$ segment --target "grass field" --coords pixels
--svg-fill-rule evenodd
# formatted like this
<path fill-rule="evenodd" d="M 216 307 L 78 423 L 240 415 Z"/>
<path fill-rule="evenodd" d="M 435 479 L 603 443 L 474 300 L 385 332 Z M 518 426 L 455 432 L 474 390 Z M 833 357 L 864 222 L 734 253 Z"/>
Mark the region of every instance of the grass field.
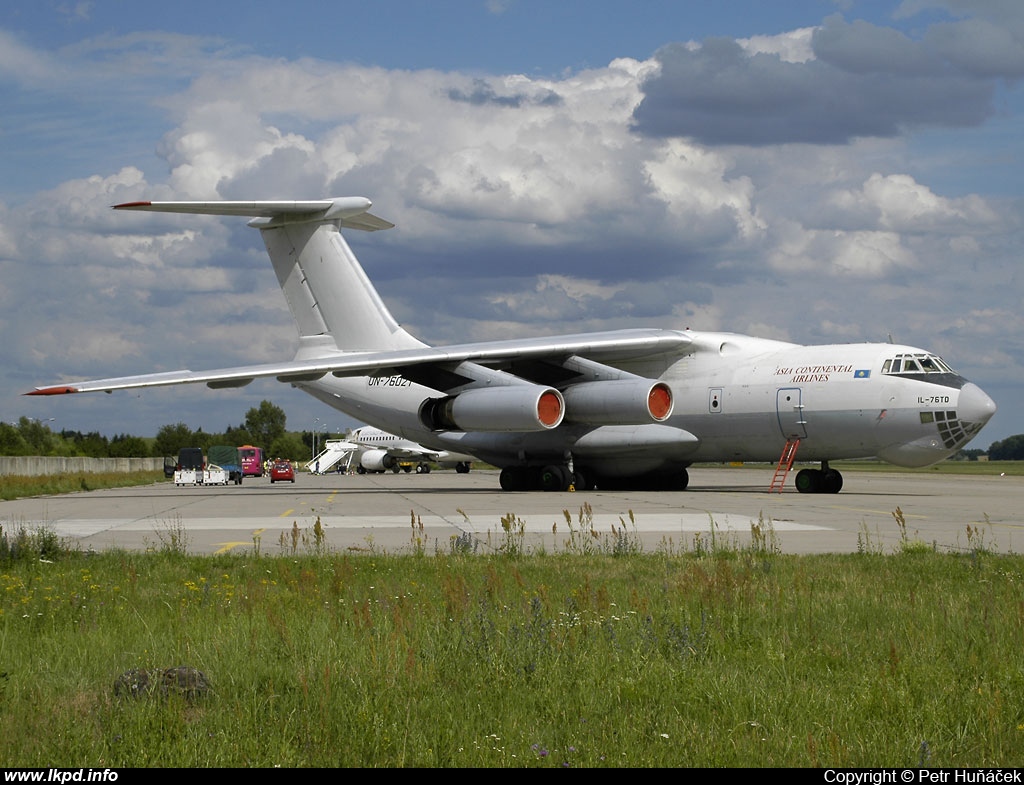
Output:
<path fill-rule="evenodd" d="M 36 496 L 78 492 L 115 487 L 126 487 L 149 484 L 166 480 L 162 471 L 148 472 L 116 473 L 81 473 L 29 476 L 0 476 L 0 500 L 10 500 Z"/>
<path fill-rule="evenodd" d="M 912 539 L 885 555 L 869 542 L 856 554 L 791 556 L 778 553 L 768 531 L 746 548 L 727 541 L 677 553 L 645 553 L 626 542 L 571 541 L 561 552 L 527 551 L 512 530 L 496 554 L 416 551 L 410 555 L 332 553 L 316 527 L 296 532 L 280 555 L 189 556 L 186 533 L 164 537 L 151 553 L 81 553 L 45 530 L 0 529 L 0 723 L 5 767 L 478 767 L 1003 767 L 1024 765 L 1024 557 L 989 552 L 980 541 L 965 553 L 940 553 Z M 49 493 L 125 484 L 124 478 L 88 476 L 46 486 Z M 923 470 L 1019 474 L 1018 466 L 964 462 Z M 114 683 L 140 685 L 143 670 L 157 686 L 119 695 Z M 843 471 L 872 471 L 873 463 L 842 464 Z M 203 679 L 159 681 L 184 672 Z"/>
<path fill-rule="evenodd" d="M 1024 557 L 988 553 L 940 554 L 916 542 L 885 556 L 871 548 L 851 555 L 786 556 L 763 547 L 723 547 L 673 555 L 599 551 L 589 545 L 556 554 L 525 553 L 512 542 L 498 554 L 336 554 L 327 551 L 314 526 L 285 555 L 188 556 L 181 541 L 167 540 L 161 552 L 84 554 L 68 549 L 47 532 L 4 532 L 0 538 L 0 717 L 5 765 L 17 767 L 991 767 L 1024 765 L 1024 679 L 1019 658 L 1024 642 Z M 153 674 L 177 667 L 195 668 L 209 687 L 199 696 L 170 687 L 128 696 L 115 694 L 115 680 L 139 668 Z"/>

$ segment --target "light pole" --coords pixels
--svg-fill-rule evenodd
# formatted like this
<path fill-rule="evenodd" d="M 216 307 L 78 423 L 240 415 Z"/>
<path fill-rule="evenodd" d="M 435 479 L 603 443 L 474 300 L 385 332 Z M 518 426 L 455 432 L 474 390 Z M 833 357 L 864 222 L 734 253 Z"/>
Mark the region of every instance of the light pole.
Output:
<path fill-rule="evenodd" d="M 52 427 L 48 424 L 55 421 L 55 418 L 53 417 L 43 419 L 43 418 L 29 417 L 25 419 L 35 423 L 41 427 L 45 427 L 52 432 Z"/>
<path fill-rule="evenodd" d="M 318 423 L 320 422 L 319 418 L 315 418 L 314 423 L 314 427 L 312 433 L 312 454 L 311 458 L 315 460 L 317 453 L 317 433 Z"/>

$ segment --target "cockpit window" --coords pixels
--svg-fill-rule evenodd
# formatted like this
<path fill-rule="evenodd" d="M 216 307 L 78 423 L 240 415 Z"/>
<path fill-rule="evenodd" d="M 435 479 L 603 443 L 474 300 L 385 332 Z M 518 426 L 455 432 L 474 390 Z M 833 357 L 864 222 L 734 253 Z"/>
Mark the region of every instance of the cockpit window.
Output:
<path fill-rule="evenodd" d="M 935 355 L 921 353 L 911 354 L 905 353 L 886 360 L 881 371 L 885 374 L 911 374 L 915 375 L 926 374 L 951 374 L 956 373 L 941 358 Z"/>

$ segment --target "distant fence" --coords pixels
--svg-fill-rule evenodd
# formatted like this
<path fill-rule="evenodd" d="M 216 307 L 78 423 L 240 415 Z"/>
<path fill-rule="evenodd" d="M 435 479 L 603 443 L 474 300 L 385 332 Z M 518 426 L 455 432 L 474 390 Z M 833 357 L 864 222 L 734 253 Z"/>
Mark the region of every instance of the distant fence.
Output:
<path fill-rule="evenodd" d="M 94 473 L 127 473 L 147 471 L 159 471 L 163 469 L 164 461 L 163 457 L 153 458 L 100 458 L 78 457 L 4 456 L 0 456 L 0 476 L 33 476 L 63 474 Z"/>

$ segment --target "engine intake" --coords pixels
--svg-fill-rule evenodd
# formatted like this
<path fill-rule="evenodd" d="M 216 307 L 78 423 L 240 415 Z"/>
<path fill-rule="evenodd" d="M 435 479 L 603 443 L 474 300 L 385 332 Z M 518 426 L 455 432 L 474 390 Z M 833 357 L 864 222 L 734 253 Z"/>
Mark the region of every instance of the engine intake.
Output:
<path fill-rule="evenodd" d="M 418 414 L 422 423 L 432 430 L 481 431 L 504 432 L 541 431 L 553 429 L 561 423 L 565 412 L 565 401 L 557 389 L 533 385 L 510 385 L 496 387 L 472 389 L 457 395 L 423 400 Z"/>

